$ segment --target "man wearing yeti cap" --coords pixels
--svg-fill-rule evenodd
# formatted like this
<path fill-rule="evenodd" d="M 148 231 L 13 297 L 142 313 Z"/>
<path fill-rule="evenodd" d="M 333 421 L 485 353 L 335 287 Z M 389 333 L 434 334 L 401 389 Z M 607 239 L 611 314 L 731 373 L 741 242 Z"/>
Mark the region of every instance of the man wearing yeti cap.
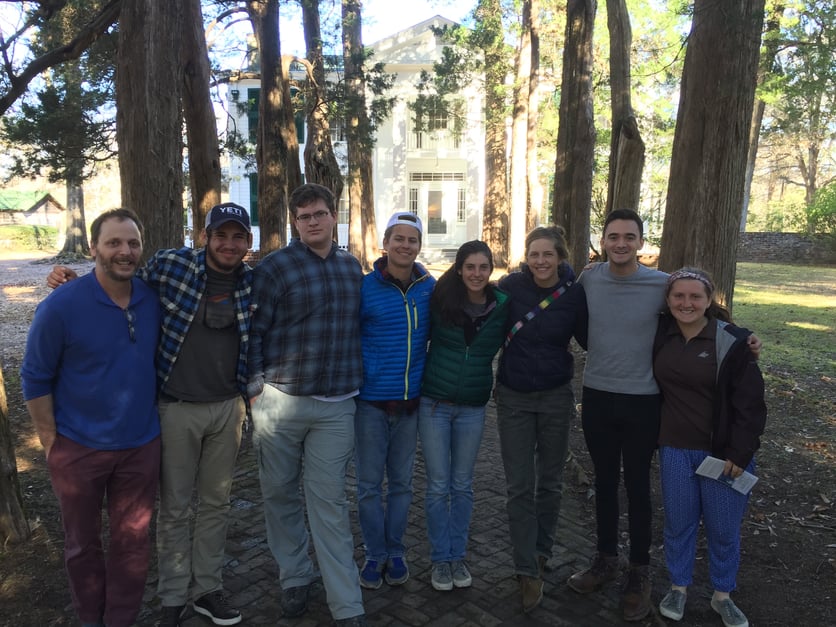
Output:
<path fill-rule="evenodd" d="M 365 561 L 360 576 L 361 586 L 372 589 L 380 588 L 383 580 L 390 585 L 402 585 L 410 577 L 403 542 L 412 496 L 412 475 L 417 436 L 418 405 L 429 331 L 429 299 L 436 280 L 416 260 L 422 244 L 422 224 L 418 216 L 408 212 L 396 212 L 388 221 L 383 238 L 383 248 L 387 253 L 375 262 L 373 271 L 364 277 L 361 292 L 361 337 L 364 379 L 358 395 L 355 419 L 355 449 L 358 485 L 357 491 L 359 518 L 365 545 Z M 383 488 L 384 471 L 388 475 L 386 501 L 384 507 Z"/>
<path fill-rule="evenodd" d="M 244 418 L 252 272 L 243 260 L 252 243 L 250 219 L 246 209 L 232 202 L 214 206 L 207 215 L 202 237 L 206 247 L 199 249 L 183 248 L 158 251 L 136 275 L 159 294 L 162 320 L 157 362 L 162 448 L 160 480 L 160 504 L 157 523 L 158 593 L 162 603 L 161 627 L 176 627 L 187 602 L 191 599 L 195 611 L 209 618 L 215 625 L 233 625 L 242 621 L 240 611 L 229 606 L 222 591 L 222 568 L 229 509 L 229 496 Z M 57 265 L 47 281 L 52 287 L 76 276 L 72 270 Z M 197 484 L 198 506 L 192 539 L 189 532 L 193 489 Z"/>

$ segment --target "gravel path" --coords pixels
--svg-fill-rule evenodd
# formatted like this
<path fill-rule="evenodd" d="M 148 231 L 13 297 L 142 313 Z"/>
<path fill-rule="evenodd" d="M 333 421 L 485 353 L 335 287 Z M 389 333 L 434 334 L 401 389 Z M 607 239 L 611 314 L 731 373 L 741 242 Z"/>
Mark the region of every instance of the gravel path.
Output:
<path fill-rule="evenodd" d="M 0 252 L 0 359 L 5 370 L 9 368 L 17 369 L 22 357 L 30 324 L 37 304 L 47 296 L 50 290 L 46 285 L 46 277 L 52 268 L 51 253 L 18 253 Z M 93 260 L 68 265 L 80 274 L 86 274 L 93 266 Z"/>

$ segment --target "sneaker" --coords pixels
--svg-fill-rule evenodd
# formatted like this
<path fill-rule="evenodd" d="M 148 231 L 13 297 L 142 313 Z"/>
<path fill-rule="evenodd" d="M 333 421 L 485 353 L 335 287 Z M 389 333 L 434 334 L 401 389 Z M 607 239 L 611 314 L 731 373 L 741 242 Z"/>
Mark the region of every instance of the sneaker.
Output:
<path fill-rule="evenodd" d="M 338 627 L 368 627 L 368 622 L 367 622 L 365 614 L 361 614 L 353 617 L 343 619 L 339 619 L 335 621 Z"/>
<path fill-rule="evenodd" d="M 712 598 L 710 604 L 712 609 L 720 615 L 725 627 L 748 627 L 749 623 L 745 615 L 739 609 L 729 597 L 720 601 Z"/>
<path fill-rule="evenodd" d="M 208 617 L 216 625 L 226 626 L 240 623 L 242 619 L 241 613 L 236 609 L 230 607 L 222 591 L 218 590 L 201 597 L 193 602 L 193 607 L 194 611 Z"/>
<path fill-rule="evenodd" d="M 432 586 L 435 590 L 442 591 L 450 591 L 453 587 L 453 581 L 450 562 L 438 562 L 432 565 L 431 581 Z"/>
<path fill-rule="evenodd" d="M 543 596 L 543 579 L 520 575 L 520 584 L 523 609 L 524 613 L 528 613 L 535 609 L 541 603 Z"/>
<path fill-rule="evenodd" d="M 671 589 L 662 600 L 659 607 L 660 614 L 665 617 L 677 621 L 682 619 L 684 615 L 684 611 L 686 600 L 686 593 L 679 590 Z"/>
<path fill-rule="evenodd" d="M 376 560 L 371 560 L 367 559 L 364 564 L 360 574 L 360 583 L 363 588 L 371 589 L 374 590 L 379 589 L 382 584 L 383 578 L 382 580 L 383 565 Z"/>
<path fill-rule="evenodd" d="M 404 556 L 397 556 L 387 559 L 384 577 L 387 584 L 391 586 L 396 586 L 404 584 L 409 578 L 409 570 Z"/>
<path fill-rule="evenodd" d="M 454 561 L 451 563 L 452 579 L 454 587 L 459 588 L 464 588 L 472 586 L 472 577 L 464 561 L 460 561 Z"/>
<path fill-rule="evenodd" d="M 180 623 L 180 618 L 185 607 L 183 604 L 179 606 L 162 606 L 160 619 L 158 623 L 158 627 L 179 627 Z"/>
<path fill-rule="evenodd" d="M 282 617 L 287 618 L 293 618 L 298 617 L 305 613 L 307 609 L 307 599 L 310 587 L 310 583 L 305 585 L 292 587 L 284 590 L 281 599 Z"/>
<path fill-rule="evenodd" d="M 649 566 L 631 564 L 627 576 L 627 580 L 622 592 L 621 602 L 624 621 L 632 622 L 639 621 L 646 617 L 651 611 L 651 585 L 649 573 Z"/>
<path fill-rule="evenodd" d="M 587 594 L 599 589 L 606 583 L 615 579 L 618 575 L 618 557 L 614 555 L 607 555 L 598 553 L 589 568 L 574 574 L 567 581 L 568 586 L 575 591 L 582 594 Z"/>

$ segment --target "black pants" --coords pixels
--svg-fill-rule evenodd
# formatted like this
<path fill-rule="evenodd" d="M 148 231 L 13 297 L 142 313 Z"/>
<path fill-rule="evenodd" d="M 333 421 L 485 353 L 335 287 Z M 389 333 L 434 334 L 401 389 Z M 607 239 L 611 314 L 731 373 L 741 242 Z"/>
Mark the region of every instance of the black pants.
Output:
<path fill-rule="evenodd" d="M 623 464 L 625 486 L 628 499 L 630 550 L 630 562 L 641 565 L 648 565 L 651 540 L 652 509 L 650 494 L 650 466 L 657 443 L 660 420 L 660 395 L 634 395 L 605 392 L 584 387 L 582 398 L 582 423 L 587 447 L 595 468 L 597 545 L 599 552 L 611 555 L 618 554 L 618 533 L 619 511 L 618 492 L 620 473 Z"/>

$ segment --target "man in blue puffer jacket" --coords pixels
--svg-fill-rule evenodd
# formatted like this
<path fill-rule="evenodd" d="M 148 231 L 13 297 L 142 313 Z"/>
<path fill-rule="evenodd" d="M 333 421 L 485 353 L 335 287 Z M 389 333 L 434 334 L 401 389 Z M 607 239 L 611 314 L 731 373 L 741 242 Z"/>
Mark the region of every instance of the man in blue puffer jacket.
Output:
<path fill-rule="evenodd" d="M 359 393 L 355 418 L 355 444 L 358 487 L 357 492 L 360 525 L 365 545 L 365 562 L 360 575 L 361 586 L 377 590 L 384 579 L 390 585 L 402 585 L 410 577 L 403 542 L 412 496 L 412 472 L 416 447 L 419 398 L 430 325 L 429 302 L 435 279 L 416 260 L 422 241 L 422 224 L 417 216 L 409 212 L 398 212 L 391 217 L 384 232 L 383 245 L 386 254 L 375 262 L 373 271 L 364 277 L 361 295 L 361 333 L 364 381 Z M 385 507 L 382 490 L 384 470 L 389 481 Z"/>

